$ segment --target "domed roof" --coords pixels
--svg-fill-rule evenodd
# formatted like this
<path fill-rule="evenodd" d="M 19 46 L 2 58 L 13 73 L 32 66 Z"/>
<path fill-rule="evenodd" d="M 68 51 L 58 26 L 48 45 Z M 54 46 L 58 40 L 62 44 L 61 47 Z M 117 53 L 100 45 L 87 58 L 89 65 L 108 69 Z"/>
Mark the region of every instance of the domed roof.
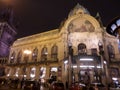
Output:
<path fill-rule="evenodd" d="M 77 14 L 89 14 L 90 15 L 89 11 L 81 5 L 79 3 L 72 9 L 74 10 L 71 10 L 68 16 L 69 17 L 70 17 Z"/>

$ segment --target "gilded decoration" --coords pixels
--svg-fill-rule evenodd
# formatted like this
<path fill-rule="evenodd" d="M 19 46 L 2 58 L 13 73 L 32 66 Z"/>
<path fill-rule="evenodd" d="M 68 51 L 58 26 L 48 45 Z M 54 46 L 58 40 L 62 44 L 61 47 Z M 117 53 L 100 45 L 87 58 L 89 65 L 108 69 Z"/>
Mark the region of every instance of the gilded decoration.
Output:
<path fill-rule="evenodd" d="M 74 21 L 72 21 L 68 26 L 68 30 L 70 33 L 77 32 L 94 32 L 95 30 L 95 28 L 90 21 L 86 20 L 78 20 L 80 21 L 76 20 Z"/>

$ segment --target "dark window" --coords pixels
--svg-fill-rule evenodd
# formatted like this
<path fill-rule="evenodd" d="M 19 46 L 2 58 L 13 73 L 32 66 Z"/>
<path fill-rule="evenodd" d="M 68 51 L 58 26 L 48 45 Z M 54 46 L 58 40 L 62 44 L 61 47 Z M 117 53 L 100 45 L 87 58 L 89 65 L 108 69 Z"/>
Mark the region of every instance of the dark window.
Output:
<path fill-rule="evenodd" d="M 29 58 L 29 57 L 26 53 L 24 56 L 24 62 L 27 63 Z"/>
<path fill-rule="evenodd" d="M 21 62 L 22 52 L 20 50 L 17 56 L 17 63 L 20 63 Z"/>
<path fill-rule="evenodd" d="M 27 68 L 25 67 L 23 67 L 22 72 L 23 75 L 26 75 L 27 73 Z"/>
<path fill-rule="evenodd" d="M 81 42 L 78 46 L 78 54 L 86 54 L 87 50 L 86 49 L 86 45 L 82 43 Z"/>
<path fill-rule="evenodd" d="M 96 48 L 92 48 L 91 51 L 92 55 L 97 55 L 97 49 Z"/>
<path fill-rule="evenodd" d="M 108 46 L 107 44 L 107 47 L 109 58 L 115 58 L 115 53 L 114 48 L 111 44 L 111 42 Z"/>
<path fill-rule="evenodd" d="M 48 52 L 47 54 L 47 49 L 48 48 L 44 47 L 41 52 L 41 60 L 43 61 L 47 60 L 47 56 Z"/>
<path fill-rule="evenodd" d="M 54 45 L 51 50 L 51 57 L 53 60 L 57 60 L 58 52 L 58 47 L 55 45 Z"/>
<path fill-rule="evenodd" d="M 38 49 L 36 47 L 33 51 L 32 58 L 34 61 L 37 61 L 38 51 Z"/>

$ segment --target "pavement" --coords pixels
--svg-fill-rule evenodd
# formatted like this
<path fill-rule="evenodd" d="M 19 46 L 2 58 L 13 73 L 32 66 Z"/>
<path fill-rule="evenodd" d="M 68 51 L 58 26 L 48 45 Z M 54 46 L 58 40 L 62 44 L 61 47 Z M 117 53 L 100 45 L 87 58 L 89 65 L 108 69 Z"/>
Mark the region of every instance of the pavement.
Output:
<path fill-rule="evenodd" d="M 19 88 L 15 89 L 17 88 L 11 88 L 8 86 L 0 86 L 0 90 L 23 90 Z M 47 87 L 40 86 L 40 90 L 49 90 L 49 88 L 45 88 Z"/>

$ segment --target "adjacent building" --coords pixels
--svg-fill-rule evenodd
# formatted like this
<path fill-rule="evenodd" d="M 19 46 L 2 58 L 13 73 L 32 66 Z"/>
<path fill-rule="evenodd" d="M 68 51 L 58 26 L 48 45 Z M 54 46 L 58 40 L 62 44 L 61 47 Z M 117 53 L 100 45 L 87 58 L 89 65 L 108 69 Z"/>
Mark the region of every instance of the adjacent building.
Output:
<path fill-rule="evenodd" d="M 6 10 L 2 10 L 0 14 L 0 76 L 3 76 L 4 75 L 3 71 L 4 72 L 3 68 L 4 70 L 3 64 L 6 64 L 8 60 L 10 50 L 10 46 L 12 45 L 15 40 L 16 35 L 17 33 L 15 27 L 13 25 L 12 19 L 13 21 L 12 15 L 13 17 L 12 13 L 12 9 L 8 8 Z"/>
<path fill-rule="evenodd" d="M 99 14 L 95 17 L 91 15 L 90 14 L 88 10 L 82 6 L 78 4 L 69 12 L 67 20 L 63 21 L 61 25 L 58 29 L 50 30 L 46 32 L 40 33 L 33 35 L 17 39 L 11 47 L 10 52 L 8 65 L 6 69 L 6 77 L 15 78 L 24 78 L 33 80 L 38 79 L 36 80 L 40 79 L 44 82 L 45 80 L 49 79 L 53 76 L 55 76 L 57 80 L 62 80 L 65 84 L 65 82 L 69 82 L 84 81 L 84 77 L 86 73 L 88 74 L 90 78 L 90 82 L 101 82 L 105 84 L 106 83 L 111 81 L 115 78 L 119 79 L 119 63 L 115 65 L 110 63 L 114 61 L 115 62 L 119 62 L 120 59 L 120 53 L 118 39 L 111 35 L 106 32 L 106 28 L 102 25 Z"/>

